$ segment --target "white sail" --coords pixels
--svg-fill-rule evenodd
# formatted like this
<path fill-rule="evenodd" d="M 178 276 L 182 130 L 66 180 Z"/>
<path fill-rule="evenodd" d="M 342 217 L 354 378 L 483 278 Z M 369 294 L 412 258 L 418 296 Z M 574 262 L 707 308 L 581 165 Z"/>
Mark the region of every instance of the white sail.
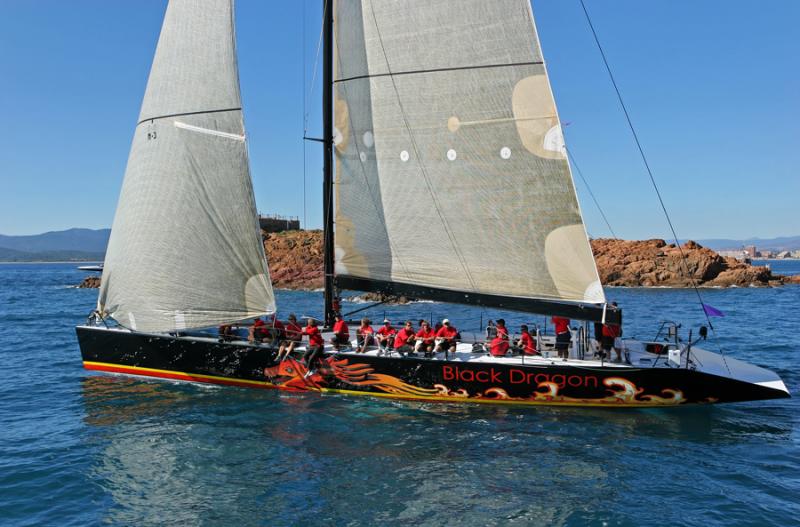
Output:
<path fill-rule="evenodd" d="M 556 111 L 528 0 L 338 0 L 335 4 L 335 56 L 336 232 L 336 276 L 512 297 L 596 303 L 605 301 L 579 208 Z"/>
<path fill-rule="evenodd" d="M 242 118 L 235 44 L 232 0 L 171 0 L 167 9 L 133 141 L 106 256 L 97 310 L 130 328 L 145 331 L 166 331 L 215 325 L 275 312 L 275 303 L 258 226 Z"/>

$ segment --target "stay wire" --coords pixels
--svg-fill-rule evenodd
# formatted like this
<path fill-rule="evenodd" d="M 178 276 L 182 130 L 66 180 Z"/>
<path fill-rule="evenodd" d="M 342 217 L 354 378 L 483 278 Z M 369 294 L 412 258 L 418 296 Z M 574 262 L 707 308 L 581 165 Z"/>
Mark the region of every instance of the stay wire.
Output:
<path fill-rule="evenodd" d="M 573 166 L 586 187 L 593 201 L 601 215 L 608 229 L 615 240 L 619 239 L 615 233 L 601 206 L 595 196 L 587 180 L 584 176 L 571 150 L 570 149 L 566 149 L 567 154 Z"/>
<path fill-rule="evenodd" d="M 663 212 L 668 223 L 675 242 L 680 254 L 683 265 L 692 286 L 701 305 L 702 310 L 709 327 L 716 336 L 715 330 L 706 309 L 701 295 L 693 275 L 689 270 L 686 256 L 680 244 L 674 227 L 647 159 L 642 146 L 632 122 L 630 115 L 622 97 L 621 93 L 611 69 L 609 63 L 587 9 L 584 0 L 579 0 L 589 26 L 618 99 L 635 142 Z"/>

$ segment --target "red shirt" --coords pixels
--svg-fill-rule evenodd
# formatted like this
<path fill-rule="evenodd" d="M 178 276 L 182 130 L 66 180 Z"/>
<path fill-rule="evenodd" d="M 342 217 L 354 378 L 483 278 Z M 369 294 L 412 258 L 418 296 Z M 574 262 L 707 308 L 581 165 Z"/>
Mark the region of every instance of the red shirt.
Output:
<path fill-rule="evenodd" d="M 324 340 L 322 336 L 318 327 L 308 326 L 303 329 L 302 333 L 309 337 L 309 345 L 314 346 L 324 346 Z"/>
<path fill-rule="evenodd" d="M 372 334 L 374 333 L 374 329 L 369 325 L 365 326 L 358 327 L 357 334 L 361 335 Z"/>
<path fill-rule="evenodd" d="M 554 316 L 552 317 L 552 321 L 555 326 L 555 334 L 561 334 L 569 331 L 570 320 L 566 318 Z"/>
<path fill-rule="evenodd" d="M 346 335 L 349 336 L 349 330 L 347 325 L 344 320 L 340 320 L 335 322 L 333 328 L 333 332 L 336 334 Z"/>
<path fill-rule="evenodd" d="M 442 326 L 436 334 L 436 337 L 440 338 L 453 339 L 455 338 L 458 332 L 456 328 L 452 326 Z"/>
<path fill-rule="evenodd" d="M 265 323 L 260 317 L 254 321 L 253 326 L 253 335 L 262 336 L 266 334 L 266 330 Z"/>
<path fill-rule="evenodd" d="M 498 336 L 491 340 L 490 347 L 490 354 L 494 356 L 505 356 L 509 346 L 508 340 Z"/>
<path fill-rule="evenodd" d="M 284 325 L 281 321 L 276 318 L 273 322 L 272 327 L 277 330 L 276 333 L 278 337 L 283 337 L 285 334 L 285 329 Z"/>
<path fill-rule="evenodd" d="M 303 331 L 301 327 L 295 323 L 287 322 L 285 330 L 286 335 L 289 340 L 299 341 L 302 340 L 302 335 Z"/>
<path fill-rule="evenodd" d="M 497 337 L 501 337 L 507 340 L 509 336 L 508 335 L 508 331 L 507 327 L 503 326 L 496 326 L 497 336 Z"/>
<path fill-rule="evenodd" d="M 606 337 L 610 337 L 615 338 L 619 337 L 621 333 L 620 329 L 621 329 L 619 325 L 613 324 L 604 324 L 602 330 L 602 335 Z"/>
<path fill-rule="evenodd" d="M 409 330 L 404 327 L 404 328 L 399 331 L 396 336 L 394 342 L 394 348 L 397 349 L 406 344 L 410 337 L 414 336 L 414 330 Z"/>
<path fill-rule="evenodd" d="M 380 335 L 389 337 L 387 336 L 395 335 L 397 332 L 397 330 L 391 326 L 387 327 L 384 325 L 376 332 Z"/>
<path fill-rule="evenodd" d="M 520 340 L 520 344 L 523 350 L 526 355 L 534 355 L 536 351 L 535 343 L 531 335 L 526 331 L 521 334 Z"/>
<path fill-rule="evenodd" d="M 424 341 L 429 343 L 432 342 L 436 335 L 432 328 L 428 328 L 427 332 L 421 328 L 416 334 L 416 338 L 420 338 Z"/>

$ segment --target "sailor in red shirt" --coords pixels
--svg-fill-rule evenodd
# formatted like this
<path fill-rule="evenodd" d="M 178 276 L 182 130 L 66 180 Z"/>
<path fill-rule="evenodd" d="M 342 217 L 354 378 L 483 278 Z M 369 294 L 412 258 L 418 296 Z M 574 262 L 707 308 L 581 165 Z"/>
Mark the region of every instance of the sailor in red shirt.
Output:
<path fill-rule="evenodd" d="M 374 329 L 371 327 L 369 318 L 362 318 L 361 324 L 356 333 L 357 339 L 357 353 L 361 353 L 365 352 L 367 346 L 374 344 Z"/>
<path fill-rule="evenodd" d="M 422 349 L 426 356 L 429 356 L 433 349 L 436 334 L 427 321 L 422 320 L 420 323 L 420 328 L 415 337 L 415 352 L 421 351 Z"/>
<path fill-rule="evenodd" d="M 436 342 L 435 353 L 444 350 L 446 354 L 448 351 L 455 353 L 458 331 L 455 327 L 451 325 L 449 319 L 444 319 L 442 322 L 442 326 L 436 334 L 435 344 Z"/>
<path fill-rule="evenodd" d="M 315 319 L 311 318 L 307 321 L 307 325 L 302 331 L 303 334 L 308 336 L 309 343 L 303 357 L 308 370 L 306 375 L 310 375 L 314 370 L 324 350 L 324 340 L 321 334 Z"/>
<path fill-rule="evenodd" d="M 391 326 L 391 322 L 387 319 L 383 320 L 383 325 L 377 332 L 377 339 L 380 349 L 385 351 L 391 349 L 393 344 L 394 338 L 397 332 L 397 330 Z"/>
<path fill-rule="evenodd" d="M 261 342 L 267 338 L 267 329 L 264 320 L 259 317 L 255 319 L 249 331 L 248 337 L 248 341 L 253 342 Z"/>
<path fill-rule="evenodd" d="M 395 335 L 394 344 L 394 349 L 403 356 L 413 351 L 413 347 L 415 335 L 413 328 L 413 323 L 409 320 L 405 322 L 404 327 Z"/>
<path fill-rule="evenodd" d="M 490 353 L 492 356 L 499 357 L 505 356 L 509 348 L 509 339 L 508 330 L 503 319 L 498 319 L 496 325 L 496 335 L 490 342 Z"/>
<path fill-rule="evenodd" d="M 563 317 L 553 316 L 552 321 L 555 327 L 556 339 L 554 344 L 560 358 L 568 359 L 569 355 L 569 346 L 571 339 L 571 334 L 569 326 L 570 324 L 570 320 Z"/>
<path fill-rule="evenodd" d="M 523 324 L 520 328 L 521 332 L 520 338 L 517 340 L 516 347 L 518 351 L 525 355 L 536 355 L 536 348 L 534 339 L 530 333 L 527 325 Z"/>
<path fill-rule="evenodd" d="M 616 353 L 616 358 L 614 362 L 620 363 L 622 359 L 621 354 L 621 350 L 615 346 L 616 339 L 621 336 L 621 327 L 616 324 L 603 324 L 602 331 L 602 339 L 601 344 L 604 351 L 604 355 L 610 359 L 612 347 Z"/>
<path fill-rule="evenodd" d="M 296 317 L 294 314 L 290 314 L 284 329 L 284 333 L 285 337 L 282 341 L 278 352 L 276 360 L 281 361 L 288 357 L 291 352 L 297 344 L 302 341 L 303 330 L 297 323 Z"/>
<path fill-rule="evenodd" d="M 334 350 L 339 351 L 341 346 L 349 346 L 349 329 L 341 314 L 337 313 L 335 316 L 335 321 L 333 327 L 333 332 L 334 334 L 331 340 Z"/>

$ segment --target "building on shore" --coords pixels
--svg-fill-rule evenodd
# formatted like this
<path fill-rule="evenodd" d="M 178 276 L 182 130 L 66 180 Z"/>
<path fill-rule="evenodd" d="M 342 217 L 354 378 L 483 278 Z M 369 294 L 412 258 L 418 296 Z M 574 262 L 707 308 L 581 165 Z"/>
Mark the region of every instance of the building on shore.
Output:
<path fill-rule="evenodd" d="M 278 215 L 265 215 L 259 214 L 259 223 L 261 230 L 271 233 L 281 232 L 291 230 L 300 230 L 300 222 L 298 217 L 290 217 Z"/>

